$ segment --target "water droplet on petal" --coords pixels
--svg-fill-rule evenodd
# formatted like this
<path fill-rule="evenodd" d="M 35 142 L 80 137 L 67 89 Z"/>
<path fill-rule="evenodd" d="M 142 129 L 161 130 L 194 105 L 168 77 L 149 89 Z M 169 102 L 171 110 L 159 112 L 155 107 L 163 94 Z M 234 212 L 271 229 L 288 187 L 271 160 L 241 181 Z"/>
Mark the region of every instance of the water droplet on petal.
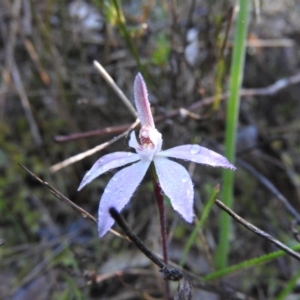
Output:
<path fill-rule="evenodd" d="M 130 152 L 127 153 L 128 156 L 132 156 L 132 153 Z"/>
<path fill-rule="evenodd" d="M 190 149 L 190 153 L 193 154 L 197 154 L 199 152 L 200 148 L 200 146 L 198 145 L 192 145 Z"/>
<path fill-rule="evenodd" d="M 183 183 L 187 182 L 188 180 L 187 176 L 186 178 L 182 178 L 181 182 L 182 180 L 182 184 Z"/>

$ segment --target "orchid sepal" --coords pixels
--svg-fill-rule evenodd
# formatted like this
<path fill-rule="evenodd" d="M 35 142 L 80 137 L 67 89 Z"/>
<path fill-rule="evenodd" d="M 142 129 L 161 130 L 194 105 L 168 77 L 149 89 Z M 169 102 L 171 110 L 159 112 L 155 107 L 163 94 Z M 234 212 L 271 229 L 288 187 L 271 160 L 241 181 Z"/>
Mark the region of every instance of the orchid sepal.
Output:
<path fill-rule="evenodd" d="M 186 169 L 181 165 L 164 157 L 156 157 L 154 160 L 155 169 L 158 177 L 159 183 L 161 188 L 169 199 L 173 208 L 190 224 L 193 220 L 194 215 L 193 210 L 193 205 L 194 195 L 193 184 L 190 176 Z"/>
<path fill-rule="evenodd" d="M 96 161 L 92 167 L 85 175 L 80 184 L 78 188 L 78 192 L 79 191 L 97 177 L 115 168 L 121 167 L 127 164 L 135 162 L 139 160 L 140 158 L 138 154 L 129 152 L 116 152 L 109 154 L 105 155 Z"/>
<path fill-rule="evenodd" d="M 144 177 L 147 170 L 151 162 L 149 161 L 142 161 L 142 160 L 121 170 L 115 174 L 109 182 L 105 189 L 100 202 L 98 214 L 98 231 L 99 237 L 103 236 L 107 233 L 114 223 L 114 219 L 110 216 L 109 212 L 109 208 L 114 207 L 119 213 L 129 201 L 138 186 Z"/>
<path fill-rule="evenodd" d="M 162 151 L 157 154 L 158 156 L 169 157 L 186 160 L 215 167 L 219 167 L 228 168 L 234 170 L 237 168 L 229 162 L 225 157 L 215 152 L 204 147 L 202 147 L 196 144 L 186 144 L 188 145 L 183 145 L 172 148 Z"/>

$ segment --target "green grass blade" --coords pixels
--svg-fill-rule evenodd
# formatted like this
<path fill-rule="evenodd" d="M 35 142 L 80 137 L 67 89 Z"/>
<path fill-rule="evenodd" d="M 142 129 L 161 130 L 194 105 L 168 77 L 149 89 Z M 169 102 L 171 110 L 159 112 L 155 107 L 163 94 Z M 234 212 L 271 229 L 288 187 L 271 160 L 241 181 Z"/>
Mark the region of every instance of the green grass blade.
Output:
<path fill-rule="evenodd" d="M 113 3 L 115 7 L 117 15 L 117 20 L 118 20 L 117 24 L 126 42 L 128 47 L 137 63 L 138 67 L 145 77 L 147 78 L 147 74 L 144 67 L 141 63 L 137 49 L 134 44 L 131 37 L 126 25 L 126 21 L 123 12 L 121 5 L 119 1 L 120 0 L 113 0 Z"/>
<path fill-rule="evenodd" d="M 276 298 L 276 300 L 283 300 L 287 299 L 287 297 L 293 290 L 295 288 L 300 277 L 300 269 L 296 274 L 296 275 L 291 278 L 286 284 L 285 282 L 285 286 L 284 288 L 281 292 Z"/>
<path fill-rule="evenodd" d="M 188 254 L 196 238 L 199 231 L 202 227 L 208 216 L 212 206 L 214 203 L 216 197 L 219 192 L 219 186 L 216 186 L 213 190 L 210 198 L 208 202 L 205 206 L 202 214 L 200 219 L 197 223 L 186 244 L 179 264 L 182 268 L 186 260 Z"/>
<path fill-rule="evenodd" d="M 282 256 L 286 255 L 286 252 L 285 252 L 281 250 L 274 252 L 246 261 L 243 262 L 239 264 L 234 265 L 230 267 L 219 270 L 202 277 L 203 279 L 208 281 L 210 280 L 214 280 L 225 276 L 233 272 L 239 271 L 245 268 L 253 267 L 262 264 L 269 262 L 278 258 Z M 296 251 L 300 251 L 300 244 L 298 244 L 290 248 Z"/>
<path fill-rule="evenodd" d="M 225 146 L 226 148 L 225 153 L 230 162 L 234 163 L 235 157 L 236 131 L 238 121 L 239 103 L 239 92 L 241 84 L 244 66 L 245 49 L 246 43 L 248 19 L 248 3 L 251 1 L 241 0 L 240 1 L 237 23 L 237 27 L 235 36 L 233 53 L 230 74 L 230 95 L 227 107 L 225 142 Z M 220 220 L 219 243 L 215 259 L 217 269 L 224 269 L 227 265 L 229 249 L 229 237 L 231 220 L 229 215 L 225 212 L 221 212 Z M 233 193 L 234 173 L 229 170 L 224 170 L 223 175 L 223 201 L 225 205 L 231 208 L 233 203 Z"/>

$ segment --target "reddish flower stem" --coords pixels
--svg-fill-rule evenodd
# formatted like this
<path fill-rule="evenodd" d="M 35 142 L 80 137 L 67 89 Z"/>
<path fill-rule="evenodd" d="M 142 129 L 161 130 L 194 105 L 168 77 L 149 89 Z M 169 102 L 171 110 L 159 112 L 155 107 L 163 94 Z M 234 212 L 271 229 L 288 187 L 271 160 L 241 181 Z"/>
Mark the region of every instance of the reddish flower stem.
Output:
<path fill-rule="evenodd" d="M 156 201 L 159 213 L 160 226 L 161 230 L 161 238 L 162 242 L 163 254 L 164 263 L 167 264 L 168 262 L 167 243 L 166 239 L 167 241 L 166 235 L 167 237 L 166 231 L 165 220 L 164 203 L 164 199 L 161 188 L 157 180 L 153 179 L 153 185 Z"/>
<path fill-rule="evenodd" d="M 168 262 L 167 240 L 166 227 L 166 223 L 164 207 L 164 199 L 163 192 L 159 184 L 159 183 L 155 169 L 154 165 L 152 164 L 151 168 L 153 188 L 154 188 L 154 192 L 159 213 L 160 226 L 161 232 L 161 236 L 163 255 L 163 259 L 165 264 L 169 263 Z M 166 292 L 166 299 L 171 299 L 170 294 L 170 290 L 169 281 L 166 280 L 165 284 Z"/>

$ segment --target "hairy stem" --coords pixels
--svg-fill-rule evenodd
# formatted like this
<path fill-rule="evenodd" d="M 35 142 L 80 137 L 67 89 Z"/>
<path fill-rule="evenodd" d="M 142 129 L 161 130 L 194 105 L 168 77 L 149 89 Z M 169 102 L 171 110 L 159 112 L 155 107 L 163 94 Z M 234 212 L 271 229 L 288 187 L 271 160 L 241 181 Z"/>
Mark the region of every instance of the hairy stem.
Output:
<path fill-rule="evenodd" d="M 165 264 L 169 263 L 168 262 L 167 240 L 166 228 L 166 224 L 164 208 L 164 199 L 163 192 L 159 184 L 159 183 L 155 169 L 154 165 L 152 164 L 151 166 L 152 180 L 155 197 L 159 213 L 160 228 L 161 232 L 161 236 L 163 255 L 163 259 Z M 170 290 L 169 283 L 170 282 L 166 281 L 166 293 L 167 299 L 170 299 Z"/>
<path fill-rule="evenodd" d="M 153 184 L 156 201 L 158 207 L 161 233 L 161 237 L 162 243 L 163 253 L 164 263 L 168 264 L 168 258 L 166 236 L 166 232 L 164 206 L 164 198 L 162 194 L 162 191 L 160 187 L 158 182 L 155 180 L 153 180 Z"/>

